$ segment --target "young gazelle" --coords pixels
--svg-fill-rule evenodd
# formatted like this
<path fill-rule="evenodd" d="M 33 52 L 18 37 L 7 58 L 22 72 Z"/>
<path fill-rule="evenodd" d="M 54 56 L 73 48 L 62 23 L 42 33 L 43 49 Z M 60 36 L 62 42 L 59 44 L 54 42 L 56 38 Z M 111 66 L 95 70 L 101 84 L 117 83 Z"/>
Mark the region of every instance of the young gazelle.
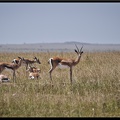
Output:
<path fill-rule="evenodd" d="M 13 71 L 13 82 L 15 80 L 16 76 L 15 72 L 21 65 L 22 64 L 25 62 L 24 59 L 25 58 L 17 57 L 20 59 L 18 63 L 18 64 L 13 63 L 1 62 L 0 65 L 0 72 L 1 74 L 3 70 L 8 69 Z"/>
<path fill-rule="evenodd" d="M 24 58 L 26 69 L 27 71 L 28 67 L 29 66 L 30 66 L 35 63 L 41 64 L 40 60 L 36 57 L 34 57 L 33 60 L 30 60 L 26 58 Z M 19 59 L 13 59 L 12 63 L 18 63 Z"/>
<path fill-rule="evenodd" d="M 29 77 L 30 79 L 34 79 L 37 78 L 38 79 L 40 77 L 39 72 L 40 74 L 40 69 L 37 69 L 39 68 L 28 66 L 30 67 L 26 70 L 29 71 Z"/>
<path fill-rule="evenodd" d="M 83 52 L 82 50 L 83 46 L 82 46 L 80 50 L 78 49 L 77 45 L 75 45 L 77 49 L 78 50 L 75 49 L 76 54 L 77 52 L 77 58 L 76 59 L 72 59 L 68 58 L 66 59 L 57 57 L 51 58 L 49 59 L 48 63 L 49 63 L 51 67 L 49 71 L 51 81 L 52 79 L 52 75 L 51 75 L 53 70 L 57 67 L 61 67 L 59 68 L 64 67 L 68 67 L 70 70 L 70 80 L 72 85 L 72 67 L 77 65 L 80 61 L 81 56 Z"/>

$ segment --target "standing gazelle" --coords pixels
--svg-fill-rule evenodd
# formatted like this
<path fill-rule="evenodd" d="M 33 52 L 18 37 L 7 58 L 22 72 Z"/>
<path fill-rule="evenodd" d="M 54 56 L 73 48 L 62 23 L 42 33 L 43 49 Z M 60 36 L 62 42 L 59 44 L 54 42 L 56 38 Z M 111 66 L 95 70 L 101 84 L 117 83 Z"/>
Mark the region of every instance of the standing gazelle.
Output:
<path fill-rule="evenodd" d="M 21 65 L 22 64 L 25 62 L 24 59 L 25 58 L 17 57 L 20 59 L 18 63 L 18 64 L 13 63 L 1 62 L 0 65 L 0 74 L 3 70 L 8 69 L 13 71 L 13 82 L 16 76 L 15 72 Z"/>
<path fill-rule="evenodd" d="M 77 54 L 77 58 L 75 59 L 69 59 L 71 58 L 66 59 L 57 57 L 51 58 L 49 59 L 48 63 L 49 63 L 51 67 L 49 71 L 50 77 L 51 81 L 52 79 L 52 75 L 51 77 L 52 71 L 57 67 L 61 67 L 59 68 L 64 67 L 69 67 L 70 69 L 70 80 L 72 85 L 72 67 L 77 65 L 80 61 L 81 56 L 83 52 L 82 50 L 83 46 L 82 46 L 80 50 L 78 49 L 77 45 L 75 45 L 77 49 L 75 49 L 75 51 Z"/>
<path fill-rule="evenodd" d="M 26 71 L 28 68 L 28 66 L 30 66 L 35 63 L 41 64 L 40 60 L 36 57 L 34 57 L 33 60 L 29 60 L 31 59 L 24 58 L 25 64 L 24 64 L 26 67 Z M 18 63 L 19 59 L 13 59 L 12 63 Z"/>

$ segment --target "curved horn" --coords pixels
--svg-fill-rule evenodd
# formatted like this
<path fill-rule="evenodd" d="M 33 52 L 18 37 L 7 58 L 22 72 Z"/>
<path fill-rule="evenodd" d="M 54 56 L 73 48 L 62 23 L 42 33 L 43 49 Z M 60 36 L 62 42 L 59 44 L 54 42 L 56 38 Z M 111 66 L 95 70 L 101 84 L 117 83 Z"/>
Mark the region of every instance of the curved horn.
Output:
<path fill-rule="evenodd" d="M 79 50 L 76 44 L 75 45 L 79 53 Z"/>
<path fill-rule="evenodd" d="M 83 45 L 80 50 L 81 53 L 83 47 Z"/>

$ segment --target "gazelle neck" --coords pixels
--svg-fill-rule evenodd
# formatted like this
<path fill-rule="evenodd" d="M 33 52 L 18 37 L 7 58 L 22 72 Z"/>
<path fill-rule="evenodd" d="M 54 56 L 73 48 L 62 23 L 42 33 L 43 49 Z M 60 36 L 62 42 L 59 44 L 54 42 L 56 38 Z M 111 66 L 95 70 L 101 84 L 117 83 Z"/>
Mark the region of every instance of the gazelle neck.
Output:
<path fill-rule="evenodd" d="M 79 54 L 75 60 L 75 65 L 79 63 L 80 61 L 81 55 Z"/>
<path fill-rule="evenodd" d="M 37 63 L 37 61 L 35 60 L 33 60 L 33 63 Z"/>

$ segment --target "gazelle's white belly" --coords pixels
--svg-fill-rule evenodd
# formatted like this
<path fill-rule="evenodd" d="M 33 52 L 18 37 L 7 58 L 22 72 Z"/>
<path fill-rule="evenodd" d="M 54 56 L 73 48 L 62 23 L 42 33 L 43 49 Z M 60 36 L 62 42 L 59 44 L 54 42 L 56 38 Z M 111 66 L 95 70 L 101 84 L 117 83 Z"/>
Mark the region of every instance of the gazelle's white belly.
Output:
<path fill-rule="evenodd" d="M 62 65 L 60 62 L 57 67 L 61 68 L 62 69 L 69 68 L 69 66 L 67 65 Z"/>
<path fill-rule="evenodd" d="M 5 71 L 9 72 L 13 72 L 13 70 L 6 67 L 5 66 Z"/>

